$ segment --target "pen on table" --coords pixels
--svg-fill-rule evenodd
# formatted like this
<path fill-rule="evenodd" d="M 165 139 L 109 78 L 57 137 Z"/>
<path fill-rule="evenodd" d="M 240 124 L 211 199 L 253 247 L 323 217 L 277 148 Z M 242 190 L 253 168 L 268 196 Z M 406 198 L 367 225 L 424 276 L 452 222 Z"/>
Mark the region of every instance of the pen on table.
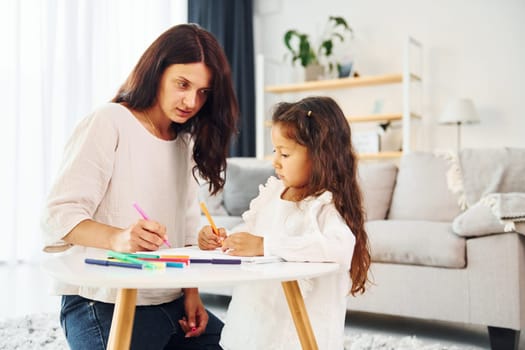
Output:
<path fill-rule="evenodd" d="M 154 263 L 146 261 L 141 260 L 137 258 L 132 257 L 125 253 L 121 253 L 112 251 L 108 251 L 108 256 L 111 257 L 115 258 L 124 262 L 126 262 L 138 264 L 142 264 L 144 269 L 149 269 L 153 270 L 161 268 L 160 263 Z M 165 268 L 165 263 L 164 266 Z"/>
<path fill-rule="evenodd" d="M 186 265 L 188 264 L 184 262 L 165 262 L 166 267 L 177 268 L 184 268 L 185 264 Z"/>
<path fill-rule="evenodd" d="M 142 217 L 145 220 L 149 220 L 149 218 L 147 215 L 137 203 L 133 203 L 133 206 Z M 171 248 L 171 244 L 165 239 L 163 239 L 163 241 L 167 246 Z"/>
<path fill-rule="evenodd" d="M 241 264 L 241 259 L 229 259 L 213 258 L 211 262 L 211 264 L 232 264 L 236 265 L 237 264 Z"/>
<path fill-rule="evenodd" d="M 241 264 L 243 260 L 239 259 L 232 259 L 224 258 L 226 259 L 216 258 L 190 258 L 190 265 L 191 263 L 200 264 L 200 263 L 207 264 L 221 264 L 234 265 Z"/>
<path fill-rule="evenodd" d="M 103 266 L 114 266 L 132 268 L 138 269 L 142 269 L 143 268 L 143 264 L 133 263 L 129 262 L 115 261 L 110 260 L 96 259 L 87 258 L 84 260 L 86 264 L 100 265 Z"/>
<path fill-rule="evenodd" d="M 159 264 L 159 268 L 167 267 L 176 268 L 184 268 L 185 265 L 189 265 L 189 259 L 185 260 L 179 259 L 180 260 L 168 259 L 170 260 L 164 259 L 145 258 L 139 257 L 141 258 L 136 258 L 144 262 L 148 262 L 156 264 Z M 115 258 L 110 256 L 108 259 L 109 261 L 118 262 L 124 264 L 143 265 L 143 263 L 139 264 L 129 263 L 118 261 L 121 259 Z M 128 256 L 133 258 L 133 254 L 128 254 Z M 113 265 L 115 264 L 111 264 L 109 265 Z"/>
<path fill-rule="evenodd" d="M 190 263 L 199 263 L 220 264 L 241 264 L 242 260 L 241 259 L 229 258 L 192 258 L 188 257 L 182 258 L 165 258 L 161 257 L 157 258 L 149 258 L 139 257 L 139 259 L 143 261 L 156 262 L 165 262 L 168 267 L 173 266 L 172 263 L 184 264 L 187 265 Z"/>
<path fill-rule="evenodd" d="M 219 237 L 219 232 L 211 216 L 208 211 L 206 206 L 204 202 L 200 202 L 200 206 L 202 211 L 205 215 L 212 228 L 213 232 Z"/>
<path fill-rule="evenodd" d="M 160 255 L 159 258 L 177 258 L 184 259 L 188 259 L 191 257 L 188 255 Z"/>
<path fill-rule="evenodd" d="M 154 259 L 162 257 L 159 255 L 157 255 L 145 253 L 128 253 L 129 256 L 136 258 L 154 258 Z"/>
<path fill-rule="evenodd" d="M 161 258 L 163 257 L 156 258 L 152 258 L 138 257 L 138 259 L 145 261 L 162 262 L 166 262 L 166 263 L 170 262 L 174 262 L 188 264 L 190 259 L 188 258 Z"/>

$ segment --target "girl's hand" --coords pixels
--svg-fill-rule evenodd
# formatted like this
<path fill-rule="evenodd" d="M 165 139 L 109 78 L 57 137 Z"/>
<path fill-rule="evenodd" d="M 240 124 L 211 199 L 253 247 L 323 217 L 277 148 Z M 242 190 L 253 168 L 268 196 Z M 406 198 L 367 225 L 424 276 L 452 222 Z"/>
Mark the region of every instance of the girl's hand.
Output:
<path fill-rule="evenodd" d="M 228 255 L 239 256 L 264 256 L 264 237 L 254 235 L 247 232 L 238 232 L 229 235 L 224 241 L 222 247 L 222 251 L 228 251 Z"/>
<path fill-rule="evenodd" d="M 219 233 L 218 237 L 213 231 L 211 226 L 204 226 L 200 231 L 198 237 L 198 244 L 200 249 L 205 250 L 212 250 L 222 246 L 223 241 L 227 237 L 225 228 L 218 228 Z"/>
<path fill-rule="evenodd" d="M 208 322 L 208 315 L 200 298 L 199 293 L 197 288 L 188 288 L 184 290 L 184 304 L 186 316 L 179 320 L 179 324 L 184 332 L 186 338 L 199 336 L 204 332 Z"/>
<path fill-rule="evenodd" d="M 150 251 L 156 251 L 164 244 L 163 239 L 167 239 L 166 230 L 165 226 L 155 221 L 139 219 L 138 221 L 129 227 L 116 233 L 113 238 L 111 244 L 111 249 L 116 251 L 123 252 Z"/>

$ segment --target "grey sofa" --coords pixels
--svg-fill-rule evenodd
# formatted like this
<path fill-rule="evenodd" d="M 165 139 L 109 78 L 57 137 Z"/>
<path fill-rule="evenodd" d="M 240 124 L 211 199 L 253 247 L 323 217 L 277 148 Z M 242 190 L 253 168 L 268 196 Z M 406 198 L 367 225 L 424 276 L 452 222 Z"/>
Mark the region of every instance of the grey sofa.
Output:
<path fill-rule="evenodd" d="M 525 223 L 517 222 L 508 233 L 489 207 L 473 203 L 467 208 L 460 208 L 461 191 L 451 185 L 451 160 L 437 154 L 416 152 L 405 155 L 397 164 L 386 162 L 360 162 L 359 173 L 367 217 L 366 227 L 369 236 L 372 258 L 370 275 L 371 283 L 366 293 L 356 297 L 348 297 L 348 310 L 487 326 L 493 349 L 518 349 L 519 335 L 525 324 Z M 201 193 L 218 225 L 230 229 L 243 220 L 239 217 L 248 207 L 250 200 L 257 195 L 259 184 L 264 183 L 273 172 L 270 162 L 248 158 L 233 158 L 228 160 L 225 189 L 214 198 L 208 195 L 204 184 Z M 512 192 L 516 184 L 501 184 L 492 185 L 489 191 Z M 228 294 L 227 290 L 205 292 Z"/>

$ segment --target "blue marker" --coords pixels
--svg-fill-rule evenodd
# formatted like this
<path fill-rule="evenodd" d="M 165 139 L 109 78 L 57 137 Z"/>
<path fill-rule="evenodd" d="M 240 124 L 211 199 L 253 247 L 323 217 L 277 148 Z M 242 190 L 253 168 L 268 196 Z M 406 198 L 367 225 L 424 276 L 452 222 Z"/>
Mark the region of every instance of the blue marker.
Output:
<path fill-rule="evenodd" d="M 181 262 L 165 262 L 166 266 L 166 267 L 177 268 L 184 268 L 185 264 Z"/>
<path fill-rule="evenodd" d="M 129 268 L 142 269 L 143 265 L 141 264 L 111 260 L 105 260 L 97 259 L 85 258 L 85 263 L 89 264 L 105 266 L 116 266 Z"/>
<path fill-rule="evenodd" d="M 227 259 L 215 258 L 210 262 L 213 264 L 241 264 L 241 259 Z"/>
<path fill-rule="evenodd" d="M 199 263 L 220 264 L 231 264 L 235 265 L 237 264 L 241 264 L 241 259 L 230 259 L 224 258 L 226 259 L 216 258 L 209 259 L 203 258 L 191 258 L 189 259 L 190 263 Z"/>

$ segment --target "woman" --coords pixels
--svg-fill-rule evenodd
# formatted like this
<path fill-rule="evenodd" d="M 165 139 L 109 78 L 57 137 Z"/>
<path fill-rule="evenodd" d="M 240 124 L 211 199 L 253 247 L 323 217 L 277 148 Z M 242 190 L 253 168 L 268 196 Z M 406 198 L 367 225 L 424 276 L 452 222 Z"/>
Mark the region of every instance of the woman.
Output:
<path fill-rule="evenodd" d="M 77 126 L 66 148 L 62 167 L 49 195 L 43 220 L 44 239 L 48 249 L 60 247 L 100 255 L 100 249 L 127 252 L 159 250 L 166 240 L 176 247 L 196 244 L 200 217 L 195 172 L 209 182 L 211 191 L 215 193 L 223 187 L 225 181 L 219 176 L 225 167 L 230 139 L 235 130 L 238 113 L 237 103 L 232 86 L 230 69 L 223 50 L 211 34 L 196 25 L 185 24 L 172 27 L 155 40 L 142 56 L 128 78 L 112 101 L 98 108 Z M 222 322 L 206 311 L 196 289 L 168 290 L 138 290 L 131 348 L 221 349 L 218 344 Z M 61 324 L 71 349 L 106 349 L 117 290 L 59 285 L 54 291 L 62 295 Z M 140 219 L 133 205 L 136 201 L 152 219 Z"/>

